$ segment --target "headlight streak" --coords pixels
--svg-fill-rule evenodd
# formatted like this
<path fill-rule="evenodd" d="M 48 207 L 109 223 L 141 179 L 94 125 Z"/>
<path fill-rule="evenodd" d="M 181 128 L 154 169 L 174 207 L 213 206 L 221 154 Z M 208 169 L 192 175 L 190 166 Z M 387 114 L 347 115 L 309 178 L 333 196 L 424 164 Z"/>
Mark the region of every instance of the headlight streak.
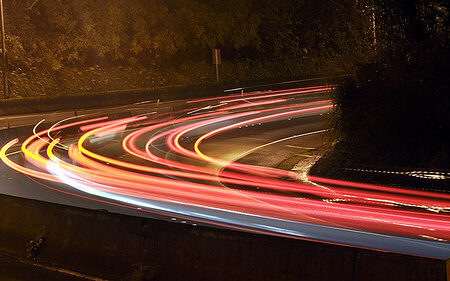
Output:
<path fill-rule="evenodd" d="M 251 107 L 261 106 L 266 105 L 285 102 L 288 100 L 284 99 L 275 99 L 273 100 L 264 101 L 258 102 L 253 102 L 245 104 L 240 104 L 232 106 L 226 107 L 217 110 L 222 111 L 228 110 L 245 109 Z M 226 105 L 226 103 L 223 103 L 219 105 Z"/>
<path fill-rule="evenodd" d="M 297 221 L 335 227 L 339 227 L 414 237 L 444 242 L 450 239 L 449 201 L 450 195 L 421 191 L 310 177 L 309 180 L 327 184 L 326 188 L 293 181 L 296 175 L 292 172 L 266 167 L 248 165 L 211 156 L 201 150 L 202 143 L 213 140 L 214 136 L 255 123 L 264 123 L 328 111 L 334 106 L 328 101 L 317 101 L 291 105 L 279 105 L 287 99 L 264 100 L 248 103 L 246 101 L 329 91 L 329 86 L 256 93 L 215 98 L 191 101 L 187 103 L 218 101 L 218 104 L 184 111 L 185 116 L 169 118 L 161 114 L 155 114 L 150 121 L 146 116 L 141 116 L 105 121 L 108 117 L 77 121 L 68 118 L 54 124 L 49 129 L 36 132 L 44 120 L 36 125 L 31 136 L 21 143 L 21 154 L 33 168 L 29 168 L 12 161 L 8 152 L 19 143 L 18 139 L 11 140 L 0 149 L 0 157 L 4 163 L 19 172 L 45 181 L 62 182 L 82 192 L 124 204 L 165 213 L 175 213 L 201 221 L 211 221 L 215 224 L 233 224 L 233 228 L 245 228 L 245 224 L 196 211 L 183 211 L 182 207 L 171 208 L 170 204 L 264 218 L 268 217 L 288 221 Z M 104 154 L 98 144 L 105 142 L 100 138 L 116 134 L 124 135 L 121 144 L 123 151 L 140 161 L 122 160 Z M 264 231 L 303 236 L 299 232 L 295 234 L 272 225 L 259 224 Z M 77 128 L 82 133 L 78 140 L 73 140 L 73 130 L 68 138 L 64 133 L 66 128 Z M 159 155 L 168 150 L 176 156 L 169 160 Z M 163 150 L 156 152 L 153 146 L 158 143 Z M 220 183 L 234 185 L 238 187 L 223 187 Z M 90 143 L 95 140 L 101 140 L 94 147 Z M 258 105 L 263 109 L 248 111 Z M 400 209 L 396 206 L 407 206 L 411 209 Z M 193 140 L 193 144 L 185 143 L 185 139 Z M 205 110 L 215 110 L 215 112 L 201 112 Z"/>
<path fill-rule="evenodd" d="M 331 86 L 316 86 L 303 88 L 289 89 L 283 90 L 269 91 L 250 93 L 244 93 L 245 98 L 246 97 L 258 96 L 261 98 L 265 98 L 268 96 L 266 95 L 275 94 L 279 94 L 283 93 L 292 94 L 299 94 L 310 93 L 313 91 L 329 91 L 335 87 L 334 85 L 329 85 Z M 241 94 L 233 94 L 235 95 L 230 95 L 218 97 L 209 98 L 194 100 L 187 101 L 188 105 L 190 103 L 209 102 L 218 100 L 222 100 L 223 101 L 228 98 L 235 98 L 244 96 Z"/>
<path fill-rule="evenodd" d="M 70 120 L 77 119 L 85 117 L 85 115 L 78 115 L 76 116 L 68 117 L 68 118 L 61 120 L 57 122 L 50 127 L 47 132 L 47 135 L 50 140 L 54 140 L 54 137 L 51 136 L 51 133 L 54 128 L 58 126 L 62 123 L 66 122 Z M 61 145 L 61 149 L 62 148 L 67 150 L 68 148 L 67 146 Z M 107 118 L 109 117 L 105 117 L 105 119 Z"/>
<path fill-rule="evenodd" d="M 304 94 L 309 93 L 307 94 L 314 93 L 322 92 L 332 89 L 328 87 L 324 87 L 326 88 L 321 88 L 306 90 L 294 91 L 278 93 L 274 94 L 275 93 L 268 94 L 261 96 L 262 95 L 251 97 L 245 97 L 227 100 L 220 101 L 220 103 L 228 103 L 235 102 L 252 100 L 264 98 L 269 98 L 285 96 Z"/>

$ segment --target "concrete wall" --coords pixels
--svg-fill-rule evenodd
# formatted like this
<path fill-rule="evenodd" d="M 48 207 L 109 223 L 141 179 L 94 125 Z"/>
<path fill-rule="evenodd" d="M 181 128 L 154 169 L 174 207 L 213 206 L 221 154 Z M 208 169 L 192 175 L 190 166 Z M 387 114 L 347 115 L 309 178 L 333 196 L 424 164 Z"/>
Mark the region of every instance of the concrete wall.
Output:
<path fill-rule="evenodd" d="M 357 280 L 434 281 L 447 280 L 446 261 L 359 249 L 355 248 L 225 230 L 181 224 L 83 209 L 19 198 L 4 195 L 0 195 L 0 252 L 12 256 L 42 264 L 65 269 L 100 278 L 115 280 L 294 280 Z M 36 257 L 26 259 L 31 250 L 27 244 L 30 240 L 37 241 L 40 237 L 45 241 L 33 253 Z M 62 280 L 61 276 L 54 280 Z"/>

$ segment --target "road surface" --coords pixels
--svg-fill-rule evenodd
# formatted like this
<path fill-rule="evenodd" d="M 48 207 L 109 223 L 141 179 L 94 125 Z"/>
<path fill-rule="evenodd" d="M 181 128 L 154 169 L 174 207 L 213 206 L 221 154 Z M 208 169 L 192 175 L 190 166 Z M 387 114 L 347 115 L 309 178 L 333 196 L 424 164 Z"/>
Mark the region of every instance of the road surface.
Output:
<path fill-rule="evenodd" d="M 137 216 L 143 216 L 196 225 L 201 224 L 274 235 L 440 258 L 450 258 L 450 194 L 445 194 L 315 178 L 312 183 L 305 173 L 321 150 L 326 130 L 326 115 L 334 108 L 327 96 L 331 88 L 327 85 L 281 90 L 231 94 L 221 97 L 177 102 L 170 111 L 162 110 L 151 103 L 78 113 L 57 113 L 41 121 L 42 115 L 22 116 L 23 124 L 33 120 L 36 124 L 29 136 L 5 141 L 0 154 L 4 164 L 0 166 L 0 193 L 69 205 Z"/>

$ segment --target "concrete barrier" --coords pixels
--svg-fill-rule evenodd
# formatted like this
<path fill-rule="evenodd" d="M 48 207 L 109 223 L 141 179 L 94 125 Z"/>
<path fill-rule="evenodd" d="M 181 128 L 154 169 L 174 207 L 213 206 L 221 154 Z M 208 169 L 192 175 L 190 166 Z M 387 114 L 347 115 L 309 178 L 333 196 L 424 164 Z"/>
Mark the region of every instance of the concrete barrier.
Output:
<path fill-rule="evenodd" d="M 8 100 L 0 100 L 0 115 L 24 114 L 42 112 L 51 112 L 65 110 L 69 110 L 74 111 L 80 109 L 105 107 L 132 103 L 149 100 L 171 101 L 185 99 L 189 99 L 215 96 L 224 94 L 224 90 L 238 86 L 233 82 L 207 85 L 198 85 L 152 88 L 109 91 L 82 95 L 66 96 L 48 96 L 32 97 Z M 262 80 L 248 81 L 237 88 L 246 91 L 252 91 L 272 89 L 286 89 L 292 87 L 301 87 L 316 86 L 322 84 L 328 84 L 332 81 L 339 81 L 341 78 L 311 78 L 282 82 L 279 80 Z M 5 119 L 3 123 L 8 127 Z M 235 91 L 227 91 L 227 93 L 232 93 Z"/>
<path fill-rule="evenodd" d="M 447 280 L 446 261 L 428 258 L 374 251 L 356 248 L 221 229 L 195 226 L 71 207 L 9 196 L 0 195 L 0 252 L 39 264 L 98 278 L 113 280 L 283 280 L 348 280 L 443 281 Z M 64 280 L 60 275 L 56 280 Z M 34 268 L 31 263 L 27 269 Z"/>

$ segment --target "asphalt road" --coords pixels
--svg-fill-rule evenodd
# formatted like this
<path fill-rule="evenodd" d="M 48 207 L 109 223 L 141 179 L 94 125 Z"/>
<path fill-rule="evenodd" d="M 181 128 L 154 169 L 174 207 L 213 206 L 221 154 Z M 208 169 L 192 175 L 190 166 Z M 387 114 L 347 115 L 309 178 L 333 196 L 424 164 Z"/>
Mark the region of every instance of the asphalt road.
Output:
<path fill-rule="evenodd" d="M 33 132 L 17 141 L 4 140 L 1 158 L 7 165 L 0 165 L 0 193 L 74 206 L 136 216 L 144 216 L 194 225 L 203 224 L 240 230 L 382 250 L 441 258 L 450 258 L 450 233 L 449 198 L 439 194 L 383 187 L 377 187 L 342 183 L 322 185 L 309 182 L 304 173 L 322 152 L 325 129 L 325 117 L 333 107 L 327 99 L 328 86 L 230 95 L 215 99 L 175 102 L 156 105 L 154 101 L 108 109 L 12 117 L 14 125 L 37 124 Z"/>

